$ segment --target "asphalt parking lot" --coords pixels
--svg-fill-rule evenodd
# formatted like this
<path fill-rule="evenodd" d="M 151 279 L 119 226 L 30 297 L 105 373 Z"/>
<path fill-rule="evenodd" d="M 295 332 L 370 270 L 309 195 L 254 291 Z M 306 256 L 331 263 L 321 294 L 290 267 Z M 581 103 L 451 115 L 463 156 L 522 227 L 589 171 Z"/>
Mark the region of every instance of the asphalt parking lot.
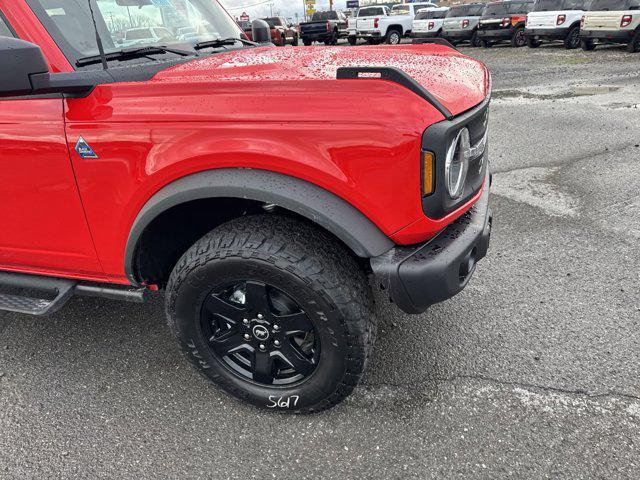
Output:
<path fill-rule="evenodd" d="M 603 48 L 593 52 L 569 51 L 553 46 L 534 51 L 501 47 L 461 50 L 486 62 L 495 77 L 491 124 L 491 160 L 494 173 L 493 204 L 495 219 L 491 249 L 465 292 L 418 317 L 404 316 L 378 296 L 380 330 L 375 354 L 362 387 L 344 404 L 331 411 L 312 416 L 287 416 L 262 412 L 234 400 L 207 383 L 188 366 L 166 328 L 161 300 L 141 306 L 78 297 L 52 318 L 39 319 L 0 312 L 0 478 L 108 477 L 113 478 L 459 478 L 466 475 L 481 478 L 637 478 L 640 465 L 640 214 L 640 55 L 629 55 L 621 48 Z"/>

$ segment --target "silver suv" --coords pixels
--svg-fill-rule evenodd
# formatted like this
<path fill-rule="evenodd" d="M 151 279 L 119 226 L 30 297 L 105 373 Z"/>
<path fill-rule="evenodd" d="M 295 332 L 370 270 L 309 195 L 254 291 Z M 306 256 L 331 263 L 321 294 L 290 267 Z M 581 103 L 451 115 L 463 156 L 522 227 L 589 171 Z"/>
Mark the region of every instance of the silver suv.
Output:
<path fill-rule="evenodd" d="M 476 33 L 484 6 L 482 3 L 469 4 L 452 6 L 445 17 L 442 29 L 442 36 L 447 40 L 454 45 L 464 41 L 470 41 L 473 47 L 478 47 L 482 44 Z"/>

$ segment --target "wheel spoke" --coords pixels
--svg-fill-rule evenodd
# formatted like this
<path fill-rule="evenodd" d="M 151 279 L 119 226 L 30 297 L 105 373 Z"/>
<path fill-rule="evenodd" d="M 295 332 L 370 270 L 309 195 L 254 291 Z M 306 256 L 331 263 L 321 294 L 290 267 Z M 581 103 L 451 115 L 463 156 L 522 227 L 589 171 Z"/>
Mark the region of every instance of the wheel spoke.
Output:
<path fill-rule="evenodd" d="M 246 298 L 246 305 L 257 312 L 264 314 L 271 312 L 266 285 L 260 282 L 246 281 L 246 290 L 245 294 Z"/>
<path fill-rule="evenodd" d="M 273 361 L 269 353 L 255 350 L 253 356 L 252 362 L 253 372 L 253 380 L 265 384 L 273 384 Z"/>
<path fill-rule="evenodd" d="M 298 374 L 307 375 L 313 371 L 315 364 L 301 353 L 290 341 L 286 341 L 277 353 L 277 355 L 294 369 Z"/>
<path fill-rule="evenodd" d="M 288 336 L 294 335 L 300 333 L 305 333 L 314 329 L 307 315 L 303 312 L 299 312 L 291 315 L 276 316 L 275 318 L 280 326 L 283 332 Z"/>
<path fill-rule="evenodd" d="M 207 299 L 204 306 L 205 310 L 211 314 L 219 315 L 232 323 L 236 323 L 243 315 L 244 311 L 242 308 L 235 306 L 219 297 L 218 295 L 212 294 Z"/>
<path fill-rule="evenodd" d="M 231 330 L 218 337 L 214 336 L 209 339 L 212 346 L 217 352 L 223 356 L 238 350 L 240 346 L 244 347 L 245 341 L 241 334 L 235 330 Z"/>

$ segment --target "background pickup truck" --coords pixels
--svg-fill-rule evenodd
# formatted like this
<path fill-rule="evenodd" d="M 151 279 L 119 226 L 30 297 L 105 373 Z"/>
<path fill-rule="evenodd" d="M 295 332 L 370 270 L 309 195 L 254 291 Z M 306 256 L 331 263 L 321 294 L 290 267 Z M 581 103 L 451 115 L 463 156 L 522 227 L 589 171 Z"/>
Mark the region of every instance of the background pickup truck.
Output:
<path fill-rule="evenodd" d="M 314 13 L 310 22 L 301 23 L 299 27 L 300 31 L 300 36 L 305 46 L 310 46 L 314 41 L 323 42 L 327 45 L 336 45 L 339 38 L 344 38 L 347 34 L 347 19 L 343 12 L 339 11 L 327 11 L 323 12 L 318 12 Z"/>
<path fill-rule="evenodd" d="M 290 25 L 286 18 L 282 17 L 271 17 L 262 19 L 266 21 L 270 28 L 272 42 L 278 46 L 286 46 L 288 43 L 294 46 L 298 46 L 299 36 L 298 31 Z"/>
<path fill-rule="evenodd" d="M 362 7 L 358 12 L 357 17 L 349 22 L 349 35 L 348 39 L 350 44 L 355 45 L 358 38 L 363 38 L 370 44 L 377 44 L 384 41 L 389 44 L 397 45 L 401 42 L 402 38 L 410 34 L 414 16 L 410 13 L 406 13 L 402 10 L 395 10 L 400 14 L 392 14 L 392 10 L 385 6 Z"/>

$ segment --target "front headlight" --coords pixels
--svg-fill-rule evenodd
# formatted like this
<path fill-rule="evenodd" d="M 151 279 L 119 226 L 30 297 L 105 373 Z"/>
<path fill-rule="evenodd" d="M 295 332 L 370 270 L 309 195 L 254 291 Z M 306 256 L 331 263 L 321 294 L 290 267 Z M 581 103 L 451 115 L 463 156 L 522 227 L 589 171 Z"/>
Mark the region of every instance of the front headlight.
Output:
<path fill-rule="evenodd" d="M 445 165 L 445 177 L 447 190 L 451 198 L 454 199 L 461 197 L 464 191 L 465 184 L 471 153 L 470 136 L 467 128 L 463 128 L 458 132 L 448 150 Z"/>

